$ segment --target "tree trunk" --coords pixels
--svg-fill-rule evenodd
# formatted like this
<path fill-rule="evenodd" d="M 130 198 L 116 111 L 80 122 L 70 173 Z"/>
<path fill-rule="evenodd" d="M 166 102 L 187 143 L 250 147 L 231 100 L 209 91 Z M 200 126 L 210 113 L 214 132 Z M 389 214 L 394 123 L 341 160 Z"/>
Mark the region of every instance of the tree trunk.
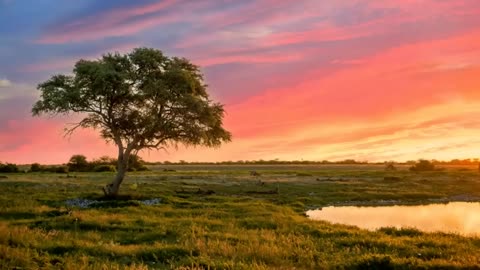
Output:
<path fill-rule="evenodd" d="M 128 167 L 129 153 L 119 153 L 119 155 L 117 163 L 117 173 L 114 179 L 110 184 L 106 185 L 103 189 L 105 196 L 108 197 L 115 198 L 118 194 L 120 186 L 123 180 L 128 169 Z"/>

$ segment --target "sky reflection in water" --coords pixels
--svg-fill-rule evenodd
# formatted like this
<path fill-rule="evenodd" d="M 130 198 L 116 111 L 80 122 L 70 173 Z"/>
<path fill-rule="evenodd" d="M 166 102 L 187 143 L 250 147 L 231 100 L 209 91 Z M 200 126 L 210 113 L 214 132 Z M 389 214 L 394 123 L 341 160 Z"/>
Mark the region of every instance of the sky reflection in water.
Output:
<path fill-rule="evenodd" d="M 326 207 L 320 210 L 313 210 L 307 211 L 307 215 L 312 219 L 357 226 L 364 229 L 373 230 L 383 227 L 414 227 L 420 230 L 428 232 L 433 232 L 437 231 L 457 233 L 467 235 L 480 235 L 480 203 L 456 202 L 445 204 L 436 204 L 413 206 L 391 206 L 369 207 L 344 206 L 340 207 Z"/>

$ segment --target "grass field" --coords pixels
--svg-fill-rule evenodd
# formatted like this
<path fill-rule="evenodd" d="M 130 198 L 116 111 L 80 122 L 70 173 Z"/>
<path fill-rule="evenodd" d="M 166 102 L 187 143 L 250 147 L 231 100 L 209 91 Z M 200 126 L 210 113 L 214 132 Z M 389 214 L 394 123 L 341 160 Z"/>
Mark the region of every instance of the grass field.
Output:
<path fill-rule="evenodd" d="M 129 174 L 122 187 L 121 194 L 129 195 L 118 201 L 102 201 L 87 208 L 66 206 L 66 201 L 77 198 L 99 200 L 102 194 L 100 189 L 113 177 L 113 173 L 79 173 L 67 175 L 34 173 L 6 174 L 0 180 L 0 269 L 255 269 L 480 269 L 480 238 L 441 233 L 423 233 L 417 230 L 385 228 L 375 232 L 363 230 L 354 227 L 309 220 L 303 213 L 308 209 L 331 205 L 417 204 L 463 200 L 480 201 L 480 175 L 476 168 L 450 167 L 441 171 L 414 173 L 402 168 L 397 171 L 387 172 L 380 166 L 363 165 L 265 166 L 244 165 L 220 166 L 171 165 L 151 167 L 152 171 Z M 142 202 L 153 199 L 157 204 L 149 205 Z M 257 171 L 261 176 L 250 176 L 252 170 Z M 162 171 L 169 168 L 176 171 Z"/>

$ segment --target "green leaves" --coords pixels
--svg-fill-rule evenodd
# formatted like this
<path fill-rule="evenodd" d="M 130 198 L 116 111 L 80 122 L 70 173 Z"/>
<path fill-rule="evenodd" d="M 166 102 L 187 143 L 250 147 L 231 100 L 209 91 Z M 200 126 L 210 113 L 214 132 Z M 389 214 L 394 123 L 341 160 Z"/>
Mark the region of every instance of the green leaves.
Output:
<path fill-rule="evenodd" d="M 52 114 L 83 113 L 84 117 L 78 126 L 98 128 L 105 139 L 114 141 L 119 147 L 138 151 L 145 148 L 158 148 L 179 143 L 194 145 L 216 146 L 231 140 L 231 134 L 222 127 L 224 112 L 223 105 L 210 101 L 200 68 L 184 58 L 167 57 L 159 50 L 147 48 L 137 48 L 127 55 L 107 54 L 100 59 L 92 61 L 80 60 L 75 65 L 72 76 L 64 75 L 56 75 L 46 82 L 39 84 L 38 88 L 41 92 L 40 100 L 32 108 L 33 115 Z"/>
<path fill-rule="evenodd" d="M 62 75 L 55 75 L 49 80 L 39 85 L 38 88 L 42 89 L 41 100 L 37 102 L 34 106 L 32 110 L 33 115 L 38 115 L 42 113 L 48 113 L 52 114 L 65 113 L 69 111 L 73 101 L 75 100 L 75 95 L 78 93 L 72 87 L 72 79 L 70 76 Z"/>

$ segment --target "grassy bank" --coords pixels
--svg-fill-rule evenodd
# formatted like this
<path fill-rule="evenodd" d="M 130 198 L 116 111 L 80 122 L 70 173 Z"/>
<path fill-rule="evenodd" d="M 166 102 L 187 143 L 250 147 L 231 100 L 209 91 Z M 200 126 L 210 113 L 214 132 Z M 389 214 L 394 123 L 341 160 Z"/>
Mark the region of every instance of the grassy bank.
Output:
<path fill-rule="evenodd" d="M 392 203 L 413 204 L 453 200 L 480 200 L 480 175 L 472 168 L 452 168 L 442 171 L 415 173 L 404 170 L 385 172 L 381 166 L 211 166 L 176 166 L 167 168 L 175 171 L 163 171 L 164 167 L 155 167 L 152 172 L 131 173 L 125 181 L 122 192 L 131 196 L 120 201 L 100 202 L 89 208 L 66 207 L 65 200 L 77 198 L 100 199 L 100 188 L 114 176 L 110 173 L 80 173 L 68 178 L 58 174 L 13 174 L 0 181 L 0 265 L 7 269 L 59 268 L 64 269 L 256 269 L 321 269 L 325 268 L 354 269 L 477 269 L 480 262 L 480 239 L 440 233 L 424 233 L 411 229 L 399 230 L 388 228 L 372 232 L 353 227 L 308 220 L 303 213 L 306 209 L 338 204 L 387 204 Z M 141 202 L 147 199 L 159 199 L 159 204 L 147 205 Z M 251 169 L 257 171 L 261 176 L 250 176 Z"/>

